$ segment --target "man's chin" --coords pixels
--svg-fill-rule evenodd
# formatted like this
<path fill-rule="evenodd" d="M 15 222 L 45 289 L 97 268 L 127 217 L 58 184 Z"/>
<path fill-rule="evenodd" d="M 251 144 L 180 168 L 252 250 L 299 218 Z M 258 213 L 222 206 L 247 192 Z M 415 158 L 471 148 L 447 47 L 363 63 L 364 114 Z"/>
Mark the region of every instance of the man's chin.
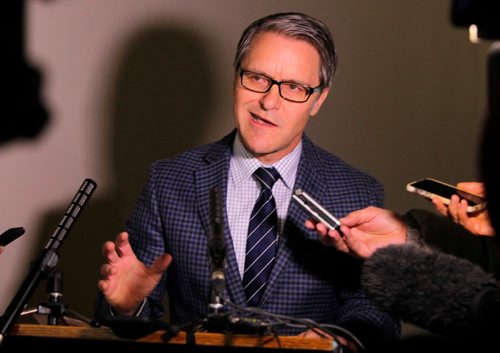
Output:
<path fill-rule="evenodd" d="M 261 148 L 254 148 L 248 149 L 251 154 L 256 158 L 260 160 L 262 163 L 267 164 L 271 164 L 280 159 L 281 158 L 283 153 L 280 153 L 280 151 L 275 151 L 277 150 L 270 147 L 265 148 L 261 146 L 259 147 Z"/>

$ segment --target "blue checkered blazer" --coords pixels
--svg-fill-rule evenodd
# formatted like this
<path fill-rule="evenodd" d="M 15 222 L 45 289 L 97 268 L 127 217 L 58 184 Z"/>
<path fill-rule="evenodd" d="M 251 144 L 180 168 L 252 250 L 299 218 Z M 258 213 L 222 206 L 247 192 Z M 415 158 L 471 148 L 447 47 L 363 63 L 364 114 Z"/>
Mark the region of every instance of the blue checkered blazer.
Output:
<path fill-rule="evenodd" d="M 207 315 L 210 296 L 210 267 L 207 252 L 207 239 L 209 223 L 209 191 L 216 186 L 222 190 L 225 199 L 231 150 L 236 130 L 220 141 L 190 150 L 172 159 L 157 161 L 152 165 L 148 181 L 140 196 L 135 209 L 126 226 L 132 246 L 138 258 L 148 265 L 152 263 L 156 257 L 165 252 L 172 254 L 173 262 L 154 291 L 149 297 L 142 314 L 157 317 L 163 316 L 162 299 L 167 289 L 170 302 L 170 322 L 178 324 L 193 322 Z M 399 321 L 376 309 L 372 303 L 366 299 L 359 289 L 360 261 L 320 244 L 316 232 L 307 230 L 303 224 L 308 215 L 291 201 L 283 233 L 279 241 L 276 261 L 259 308 L 276 313 L 301 318 L 309 318 L 317 322 L 335 324 L 348 329 L 366 341 L 392 342 L 400 335 Z M 298 169 L 295 188 L 302 188 L 316 198 L 329 210 L 341 217 L 354 210 L 370 205 L 383 206 L 383 187 L 372 177 L 352 167 L 314 144 L 304 135 L 302 154 Z M 245 295 L 237 265 L 226 215 L 225 234 L 227 250 L 226 286 L 228 299 L 240 305 L 245 305 Z M 100 297 L 96 311 L 99 316 L 110 312 Z M 286 334 L 296 334 L 297 330 L 290 329 L 280 332 Z"/>

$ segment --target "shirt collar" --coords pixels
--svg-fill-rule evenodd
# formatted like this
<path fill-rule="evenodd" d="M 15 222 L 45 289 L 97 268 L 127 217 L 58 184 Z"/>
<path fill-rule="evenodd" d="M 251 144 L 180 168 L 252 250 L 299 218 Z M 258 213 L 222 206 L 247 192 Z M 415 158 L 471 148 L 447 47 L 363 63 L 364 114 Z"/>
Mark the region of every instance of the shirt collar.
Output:
<path fill-rule="evenodd" d="M 242 143 L 238 134 L 237 133 L 233 143 L 233 152 L 231 160 L 232 167 L 230 168 L 231 172 L 231 176 L 233 179 L 234 185 L 238 185 L 245 180 L 252 178 L 253 171 L 262 166 L 267 167 L 274 167 L 280 173 L 281 179 L 286 187 L 290 189 L 293 187 L 302 150 L 302 139 L 299 143 L 290 153 L 272 165 L 264 165 L 247 150 Z"/>

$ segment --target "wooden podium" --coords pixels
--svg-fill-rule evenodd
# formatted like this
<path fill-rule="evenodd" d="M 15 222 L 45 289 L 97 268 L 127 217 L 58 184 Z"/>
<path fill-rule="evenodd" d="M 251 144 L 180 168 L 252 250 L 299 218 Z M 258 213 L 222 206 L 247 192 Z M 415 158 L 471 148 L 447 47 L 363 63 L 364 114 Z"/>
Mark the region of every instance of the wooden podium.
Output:
<path fill-rule="evenodd" d="M 292 353 L 309 353 L 333 350 L 333 340 L 328 338 L 320 339 L 302 338 L 294 336 L 272 336 L 234 335 L 198 332 L 188 337 L 184 331 L 173 337 L 169 337 L 165 331 L 157 331 L 137 339 L 129 339 L 116 336 L 111 329 L 104 327 L 57 326 L 22 324 L 17 324 L 13 328 L 0 347 L 0 352 L 14 352 L 19 353 L 28 349 L 32 352 L 71 352 L 71 350 L 78 352 L 103 352 L 107 353 L 118 352 L 122 353 L 133 352 L 227 352 L 276 352 L 288 351 Z"/>

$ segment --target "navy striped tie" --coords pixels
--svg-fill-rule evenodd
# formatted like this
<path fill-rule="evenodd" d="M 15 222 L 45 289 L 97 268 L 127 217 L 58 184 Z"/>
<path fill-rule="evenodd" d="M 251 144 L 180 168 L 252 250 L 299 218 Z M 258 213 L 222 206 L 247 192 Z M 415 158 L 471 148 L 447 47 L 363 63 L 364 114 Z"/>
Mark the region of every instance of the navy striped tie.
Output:
<path fill-rule="evenodd" d="M 245 268 L 243 278 L 243 284 L 247 299 L 247 303 L 251 306 L 256 307 L 259 303 L 273 265 L 274 260 L 276 253 L 277 229 L 277 218 L 276 203 L 272 193 L 272 188 L 274 184 L 280 177 L 279 172 L 273 168 L 266 168 L 260 167 L 253 174 L 261 185 L 261 192 L 252 211 L 249 224 L 247 242 L 245 262 Z"/>

